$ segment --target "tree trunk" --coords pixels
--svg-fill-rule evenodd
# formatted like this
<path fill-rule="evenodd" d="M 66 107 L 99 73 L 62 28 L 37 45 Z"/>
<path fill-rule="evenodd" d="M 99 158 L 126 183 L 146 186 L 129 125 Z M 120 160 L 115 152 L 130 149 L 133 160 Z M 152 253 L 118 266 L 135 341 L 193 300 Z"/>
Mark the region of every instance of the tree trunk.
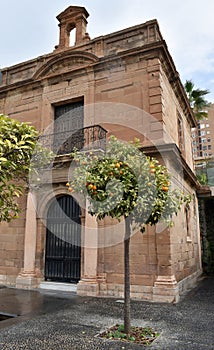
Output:
<path fill-rule="evenodd" d="M 130 241 L 131 225 L 131 221 L 129 217 L 125 219 L 125 231 L 124 252 L 124 330 L 126 334 L 129 334 L 131 325 L 130 322 L 130 272 L 129 253 Z"/>

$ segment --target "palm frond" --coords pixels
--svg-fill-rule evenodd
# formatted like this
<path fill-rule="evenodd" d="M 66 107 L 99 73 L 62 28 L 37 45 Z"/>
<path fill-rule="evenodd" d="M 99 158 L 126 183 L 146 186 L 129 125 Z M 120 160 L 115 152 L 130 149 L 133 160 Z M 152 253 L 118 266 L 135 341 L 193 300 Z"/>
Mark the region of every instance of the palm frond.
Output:
<path fill-rule="evenodd" d="M 197 120 L 200 120 L 208 117 L 208 114 L 206 110 L 210 105 L 210 104 L 205 98 L 206 95 L 209 94 L 209 90 L 205 89 L 194 88 L 194 83 L 190 80 L 186 80 L 184 86 L 190 105 Z"/>
<path fill-rule="evenodd" d="M 185 85 L 184 86 L 187 93 L 191 93 L 193 91 L 194 87 L 194 82 L 193 84 L 192 80 L 186 80 Z"/>

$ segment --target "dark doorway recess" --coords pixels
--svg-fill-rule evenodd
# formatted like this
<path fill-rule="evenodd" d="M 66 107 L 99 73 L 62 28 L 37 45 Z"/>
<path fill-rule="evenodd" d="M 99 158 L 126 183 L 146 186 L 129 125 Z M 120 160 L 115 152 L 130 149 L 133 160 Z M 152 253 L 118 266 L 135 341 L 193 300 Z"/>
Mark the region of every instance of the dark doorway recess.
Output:
<path fill-rule="evenodd" d="M 81 253 L 81 220 L 80 218 L 81 210 L 78 204 L 73 197 L 65 195 L 55 199 L 48 210 L 47 221 L 46 249 L 45 260 L 45 281 L 55 281 L 62 282 L 77 283 L 80 279 Z"/>
<path fill-rule="evenodd" d="M 214 214 L 214 197 L 209 197 L 211 198 L 200 198 L 199 201 L 200 224 L 201 237 L 202 249 L 202 262 L 204 274 L 205 273 L 209 275 L 214 275 Z"/>

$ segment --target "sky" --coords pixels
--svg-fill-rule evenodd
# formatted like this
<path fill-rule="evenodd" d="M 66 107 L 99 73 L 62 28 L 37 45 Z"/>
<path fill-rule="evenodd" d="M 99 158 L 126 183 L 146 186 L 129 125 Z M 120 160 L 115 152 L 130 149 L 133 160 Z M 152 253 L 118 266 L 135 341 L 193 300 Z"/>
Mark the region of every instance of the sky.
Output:
<path fill-rule="evenodd" d="M 183 83 L 188 79 L 192 79 L 196 88 L 207 89 L 211 92 L 207 97 L 209 101 L 214 102 L 214 30 L 213 26 L 214 18 L 214 0 L 206 0 L 202 2 L 196 0 L 124 0 L 43 0 L 0 0 L 1 23 L 0 38 L 1 47 L 0 54 L 0 69 L 52 52 L 58 43 L 58 36 L 59 30 L 56 16 L 69 6 L 84 6 L 90 14 L 87 30 L 91 38 L 107 34 L 139 24 L 154 18 L 158 20 L 162 34 L 166 42 L 180 76 Z"/>

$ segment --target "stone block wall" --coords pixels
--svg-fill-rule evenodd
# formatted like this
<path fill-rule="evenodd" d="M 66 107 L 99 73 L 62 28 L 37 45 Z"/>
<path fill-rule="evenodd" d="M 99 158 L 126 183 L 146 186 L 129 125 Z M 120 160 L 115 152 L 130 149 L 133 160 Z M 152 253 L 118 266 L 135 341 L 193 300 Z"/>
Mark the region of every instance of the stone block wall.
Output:
<path fill-rule="evenodd" d="M 24 256 L 24 246 L 25 224 L 26 196 L 24 196 L 19 198 L 19 203 L 22 210 L 20 214 L 20 218 L 14 220 L 9 223 L 1 223 L 0 228 L 0 284 L 15 285 L 16 278 L 23 266 Z"/>

